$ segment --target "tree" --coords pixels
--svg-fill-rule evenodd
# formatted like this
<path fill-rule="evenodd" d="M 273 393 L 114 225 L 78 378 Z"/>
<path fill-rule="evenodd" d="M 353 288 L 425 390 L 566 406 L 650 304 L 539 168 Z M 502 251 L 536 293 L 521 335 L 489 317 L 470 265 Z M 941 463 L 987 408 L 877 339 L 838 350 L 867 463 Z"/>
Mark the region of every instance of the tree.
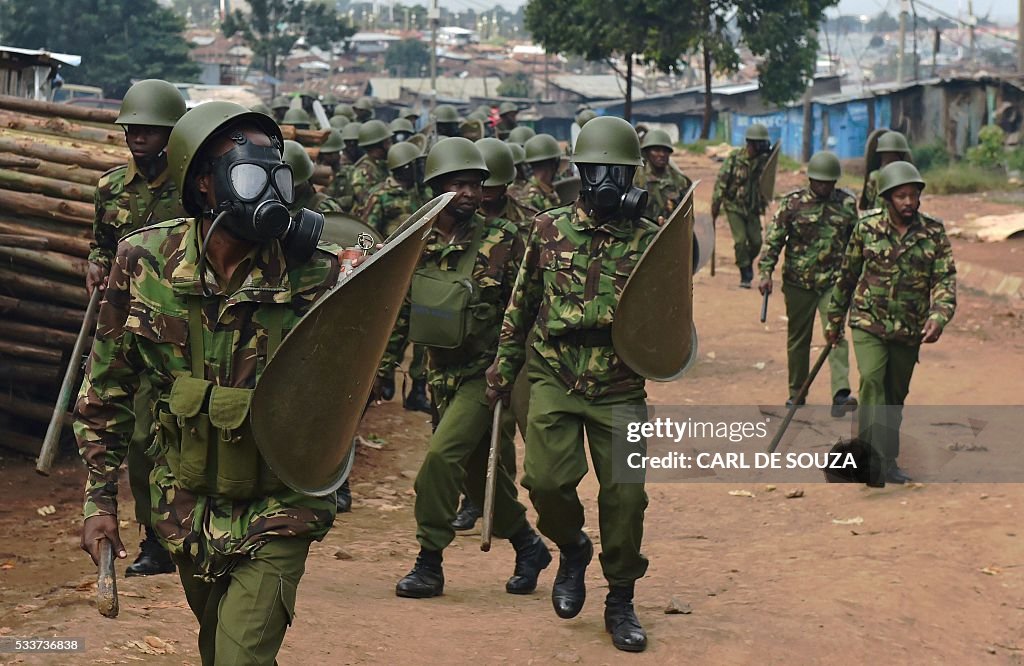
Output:
<path fill-rule="evenodd" d="M 511 76 L 503 78 L 497 89 L 497 95 L 504 97 L 513 97 L 526 98 L 531 96 L 531 92 L 530 77 L 522 71 Z"/>
<path fill-rule="evenodd" d="M 407 39 L 391 43 L 385 55 L 385 66 L 392 77 L 420 77 L 424 71 L 429 70 L 430 62 L 430 50 L 428 45 L 417 39 Z"/>
<path fill-rule="evenodd" d="M 62 75 L 67 82 L 101 86 L 108 97 L 121 98 L 134 79 L 157 78 L 181 82 L 194 80 L 199 68 L 189 60 L 189 46 L 182 36 L 183 20 L 172 11 L 161 6 L 154 0 L 78 0 L 72 6 L 62 0 L 4 0 L 0 5 L 0 40 L 7 45 L 28 48 L 43 48 L 53 51 L 81 55 L 81 66 L 62 68 Z"/>
<path fill-rule="evenodd" d="M 255 56 L 263 61 L 265 71 L 277 79 L 280 58 L 290 52 L 298 40 L 302 37 L 308 45 L 327 48 L 351 35 L 355 32 L 332 6 L 303 0 L 248 0 L 251 11 L 248 15 L 236 10 L 225 19 L 221 26 L 223 34 L 228 37 L 240 34 Z"/>

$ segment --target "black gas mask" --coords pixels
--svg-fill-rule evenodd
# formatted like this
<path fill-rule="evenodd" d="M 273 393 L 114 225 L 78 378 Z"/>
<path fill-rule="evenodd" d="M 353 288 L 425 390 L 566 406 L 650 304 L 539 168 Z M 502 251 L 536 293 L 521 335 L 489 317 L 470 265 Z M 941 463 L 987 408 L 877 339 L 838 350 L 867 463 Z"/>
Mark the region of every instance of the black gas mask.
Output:
<path fill-rule="evenodd" d="M 402 130 L 403 131 L 392 132 L 392 139 L 393 143 L 399 143 L 407 141 L 412 135 L 412 133 Z"/>
<path fill-rule="evenodd" d="M 392 173 L 395 179 L 404 183 L 409 183 L 415 186 L 419 185 L 417 164 L 417 160 L 413 160 L 412 162 L 392 170 Z"/>
<path fill-rule="evenodd" d="M 636 167 L 623 165 L 587 164 L 579 164 L 582 186 L 582 194 L 585 204 L 595 212 L 604 215 L 609 215 L 619 212 L 628 219 L 638 219 L 646 207 L 648 199 L 648 191 L 632 186 Z"/>

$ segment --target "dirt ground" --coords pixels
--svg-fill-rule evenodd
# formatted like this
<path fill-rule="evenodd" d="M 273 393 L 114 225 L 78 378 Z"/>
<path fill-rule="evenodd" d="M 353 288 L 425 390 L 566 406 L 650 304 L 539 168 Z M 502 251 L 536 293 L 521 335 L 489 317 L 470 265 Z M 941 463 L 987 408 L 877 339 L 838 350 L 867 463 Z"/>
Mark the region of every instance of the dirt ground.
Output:
<path fill-rule="evenodd" d="M 554 615 L 548 600 L 554 567 L 543 572 L 537 593 L 521 597 L 505 594 L 503 584 L 512 569 L 513 551 L 502 541 L 489 554 L 479 552 L 477 532 L 458 538 L 445 554 L 446 595 L 432 600 L 397 599 L 392 589 L 416 556 L 411 484 L 429 434 L 427 419 L 391 403 L 370 411 L 361 431 L 381 448 L 361 448 L 353 478 L 355 510 L 342 516 L 323 543 L 314 545 L 299 592 L 296 622 L 280 654 L 281 664 L 511 663 L 516 664 L 585 663 L 813 664 L 818 663 L 1024 663 L 1024 532 L 1019 523 L 1024 496 L 1020 485 L 919 485 L 881 489 L 806 483 L 802 499 L 786 499 L 787 485 L 770 492 L 764 486 L 685 483 L 650 485 L 644 549 L 652 565 L 637 587 L 637 610 L 651 638 L 648 652 L 628 657 L 613 648 L 602 626 L 603 580 L 596 562 L 588 571 L 589 601 L 579 617 L 565 622 Z M 115 621 L 99 617 L 93 603 L 95 571 L 78 547 L 83 468 L 70 458 L 49 478 L 36 477 L 29 462 L 7 454 L 0 467 L 0 636 L 81 638 L 85 653 L 41 656 L 0 655 L 0 663 L 79 664 L 198 664 L 195 625 L 175 576 L 119 580 L 122 613 Z M 718 235 L 719 275 L 696 277 L 694 309 L 702 359 L 687 377 L 669 384 L 648 384 L 653 404 L 755 404 L 785 399 L 785 327 L 781 298 L 773 298 L 767 325 L 758 323 L 758 293 L 739 289 L 728 233 Z M 924 348 L 908 400 L 914 404 L 1013 404 L 1021 402 L 1024 316 L 1020 306 L 961 291 L 959 311 L 939 344 Z M 996 212 L 1012 207 L 953 197 L 926 198 L 926 209 L 949 220 L 966 210 Z M 960 242 L 954 252 L 976 252 L 978 262 L 1005 262 L 1006 270 L 1021 270 L 1017 244 L 986 246 L 980 253 Z M 683 155 L 683 167 L 703 179 L 698 210 L 707 210 L 715 164 Z M 596 483 L 589 476 L 580 487 L 596 539 Z M 828 401 L 826 381 L 812 389 L 810 402 Z M 123 517 L 132 515 L 126 481 L 121 490 Z M 663 612 L 673 599 L 691 610 L 683 615 Z M 134 527 L 122 524 L 126 543 L 135 542 Z M 783 175 L 782 188 L 799 183 L 799 175 Z M 754 497 L 730 496 L 732 489 L 750 490 Z"/>

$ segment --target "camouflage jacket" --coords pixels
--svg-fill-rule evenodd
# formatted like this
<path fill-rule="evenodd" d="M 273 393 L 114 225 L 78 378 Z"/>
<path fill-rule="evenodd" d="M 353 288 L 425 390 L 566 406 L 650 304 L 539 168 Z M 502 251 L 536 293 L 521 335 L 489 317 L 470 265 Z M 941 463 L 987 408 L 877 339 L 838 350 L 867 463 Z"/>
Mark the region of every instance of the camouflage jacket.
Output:
<path fill-rule="evenodd" d="M 619 297 L 634 267 L 655 236 L 657 228 L 653 223 L 616 220 L 600 224 L 574 204 L 539 213 L 536 218 L 510 304 L 505 314 L 496 364 L 497 375 L 488 377 L 489 384 L 498 390 L 510 390 L 525 359 L 525 343 L 532 330 L 536 334 L 532 347 L 572 391 L 590 398 L 644 388 L 644 380 L 621 361 L 610 345 L 587 347 L 559 341 L 559 336 L 597 329 L 610 331 Z"/>
<path fill-rule="evenodd" d="M 368 225 L 375 229 L 385 238 L 389 236 L 410 216 L 426 202 L 423 192 L 417 187 L 406 188 L 393 177 L 389 176 L 384 182 L 378 185 L 371 190 L 366 204 L 360 214 L 361 219 Z"/>
<path fill-rule="evenodd" d="M 166 169 L 152 182 L 148 182 L 143 174 L 139 171 L 133 159 L 128 164 L 108 171 L 101 176 L 94 194 L 95 214 L 93 226 L 93 240 L 88 260 L 110 270 L 119 239 L 126 235 L 151 224 L 180 217 L 185 214 L 175 187 Z"/>
<path fill-rule="evenodd" d="M 785 246 L 785 260 L 783 270 L 783 282 L 822 294 L 833 285 L 843 259 L 845 248 L 858 218 L 853 195 L 836 187 L 828 200 L 822 201 L 807 187 L 785 195 L 772 223 L 767 231 L 766 246 L 759 263 L 761 277 L 770 277 Z"/>
<path fill-rule="evenodd" d="M 767 160 L 767 155 L 760 155 L 751 159 L 744 148 L 739 148 L 732 151 L 723 163 L 716 181 L 712 199 L 712 205 L 718 205 L 725 209 L 740 213 L 760 215 L 765 210 L 767 203 L 761 195 L 759 184 L 761 172 Z"/>
<path fill-rule="evenodd" d="M 291 209 L 293 215 L 300 209 L 304 208 L 322 213 L 339 212 L 344 212 L 340 203 L 323 192 L 317 192 L 311 183 L 307 182 L 296 186 L 296 200 Z"/>
<path fill-rule="evenodd" d="M 508 303 L 524 252 L 522 237 L 517 226 L 501 217 L 488 220 L 478 213 L 467 223 L 457 225 L 451 240 L 443 240 L 437 227 L 431 229 L 420 263 L 421 267 L 431 264 L 445 270 L 454 270 L 462 254 L 471 246 L 476 225 L 485 225 L 480 247 L 472 272 L 472 278 L 480 290 L 481 302 L 493 305 L 488 309 L 492 318 L 483 328 L 490 331 L 494 341 L 483 353 L 467 358 L 460 351 L 428 347 L 428 380 L 434 390 L 451 394 L 464 380 L 482 376 L 492 361 L 505 309 Z M 403 308 L 393 334 L 407 337 L 409 308 Z M 381 368 L 395 367 L 402 359 L 387 356 L 387 351 Z"/>
<path fill-rule="evenodd" d="M 878 170 L 874 170 L 869 173 L 865 179 L 864 188 L 862 195 L 862 200 L 868 204 L 866 210 L 875 209 L 887 209 L 885 200 L 880 197 L 878 190 Z"/>
<path fill-rule="evenodd" d="M 357 211 L 364 207 L 369 197 L 370 190 L 377 185 L 386 181 L 389 175 L 385 162 L 376 160 L 365 154 L 353 167 L 350 178 L 354 204 L 352 210 Z"/>
<path fill-rule="evenodd" d="M 351 180 L 354 165 L 347 163 L 343 163 L 328 185 L 324 188 L 323 193 L 329 197 L 337 201 L 343 212 L 347 213 L 352 211 L 354 206 L 354 199 Z"/>
<path fill-rule="evenodd" d="M 956 304 L 955 267 L 950 243 L 940 220 L 919 213 L 901 238 L 891 226 L 886 211 L 873 211 L 860 218 L 854 229 L 847 247 L 838 279 L 833 290 L 828 312 L 829 326 L 835 330 L 841 327 L 849 307 L 849 325 L 887 340 L 910 344 L 919 344 L 925 321 L 931 318 L 943 326 L 953 317 Z"/>
<path fill-rule="evenodd" d="M 656 222 L 662 216 L 666 221 L 692 185 L 692 180 L 670 163 L 661 176 L 655 174 L 649 164 L 637 170 L 633 184 L 649 193 L 648 203 L 643 215 Z"/>
<path fill-rule="evenodd" d="M 560 205 L 560 203 L 557 192 L 554 188 L 543 183 L 534 176 L 530 178 L 522 192 L 515 198 L 520 202 L 525 205 L 538 211 L 546 210 Z"/>
<path fill-rule="evenodd" d="M 205 279 L 215 296 L 205 299 L 197 273 L 199 246 L 196 220 L 185 218 L 159 223 L 120 242 L 99 316 L 96 336 L 75 410 L 74 432 L 88 469 L 83 516 L 116 515 L 118 470 L 124 458 L 134 428 L 133 397 L 139 387 L 140 376 L 145 375 L 154 389 L 157 405 L 167 403 L 175 377 L 191 374 L 188 299 L 202 298 L 205 378 L 217 385 L 253 389 L 267 357 L 269 308 L 284 307 L 283 329 L 292 329 L 313 304 L 338 282 L 339 264 L 333 246 L 324 245 L 307 264 L 286 271 L 280 245 L 275 242 L 256 248 L 237 269 L 230 282 L 239 286 L 225 289 L 209 267 Z M 312 497 L 286 490 L 253 500 L 241 501 L 214 495 L 198 495 L 182 489 L 170 471 L 167 447 L 155 436 L 147 452 L 155 464 L 151 479 L 154 496 L 154 528 L 174 553 L 187 552 L 198 561 L 204 574 L 222 573 L 234 555 L 251 552 L 271 538 L 298 536 L 321 539 L 332 525 L 336 509 L 334 496 Z"/>
<path fill-rule="evenodd" d="M 524 205 L 514 198 L 510 194 L 506 193 L 505 200 L 505 205 L 501 212 L 496 215 L 484 215 L 488 221 L 494 218 L 499 217 L 515 224 L 520 231 L 521 238 L 524 244 L 528 239 L 533 227 L 533 221 L 537 211 Z"/>

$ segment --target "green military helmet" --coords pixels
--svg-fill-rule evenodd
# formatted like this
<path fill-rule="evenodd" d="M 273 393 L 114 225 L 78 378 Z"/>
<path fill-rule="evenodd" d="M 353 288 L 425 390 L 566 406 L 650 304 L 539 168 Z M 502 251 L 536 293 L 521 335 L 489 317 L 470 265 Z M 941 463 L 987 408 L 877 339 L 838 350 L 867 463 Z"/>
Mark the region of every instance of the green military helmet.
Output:
<path fill-rule="evenodd" d="M 512 102 L 504 102 L 500 104 L 498 111 L 500 115 L 504 115 L 508 113 L 520 111 L 518 105 Z"/>
<path fill-rule="evenodd" d="M 359 141 L 359 134 L 361 123 L 353 121 L 343 127 L 341 131 L 341 134 L 343 141 Z"/>
<path fill-rule="evenodd" d="M 573 161 L 578 164 L 614 164 L 632 166 L 642 166 L 640 143 L 634 128 L 624 119 L 612 116 L 600 116 L 590 121 L 581 130 L 576 142 Z"/>
<path fill-rule="evenodd" d="M 483 156 L 490 175 L 483 185 L 487 187 L 507 185 L 513 182 L 516 176 L 515 163 L 510 145 L 505 142 L 493 137 L 488 137 L 476 140 L 475 145 Z"/>
<path fill-rule="evenodd" d="M 821 181 L 838 181 L 841 175 L 841 165 L 838 157 L 833 153 L 829 151 L 819 151 L 812 156 L 807 165 L 807 175 L 809 179 Z"/>
<path fill-rule="evenodd" d="M 336 106 L 339 101 L 337 97 L 332 93 L 326 93 L 321 100 L 322 105 L 327 106 Z"/>
<path fill-rule="evenodd" d="M 283 160 L 290 166 L 293 174 L 293 180 L 296 185 L 306 182 L 312 177 L 315 169 L 315 165 L 303 146 L 296 141 L 286 140 L 284 143 Z"/>
<path fill-rule="evenodd" d="M 199 153 L 204 143 L 223 127 L 231 123 L 243 120 L 250 122 L 266 133 L 278 146 L 282 146 L 283 138 L 280 127 L 270 118 L 260 113 L 253 112 L 235 103 L 223 101 L 211 101 L 199 105 L 184 114 L 172 129 L 167 145 L 168 165 L 170 176 L 179 192 L 183 193 L 183 206 L 190 215 L 199 215 L 202 210 L 202 204 L 191 197 L 185 185 L 189 178 L 195 156 Z"/>
<path fill-rule="evenodd" d="M 300 92 L 299 95 L 301 97 L 307 97 L 311 98 L 315 100 L 319 98 L 319 94 L 312 90 L 307 89 Z"/>
<path fill-rule="evenodd" d="M 359 146 L 363 148 L 369 147 L 391 138 L 391 132 L 386 124 L 380 120 L 373 119 L 361 124 L 358 135 Z"/>
<path fill-rule="evenodd" d="M 310 117 L 306 111 L 300 108 L 289 108 L 281 122 L 282 125 L 289 125 L 297 127 L 304 125 L 306 129 L 310 126 L 311 122 Z"/>
<path fill-rule="evenodd" d="M 896 161 L 882 168 L 878 173 L 878 194 L 883 196 L 889 192 L 903 185 L 910 184 L 917 184 L 922 191 L 925 187 L 925 182 L 917 168 L 911 163 L 903 161 Z"/>
<path fill-rule="evenodd" d="M 460 137 L 447 137 L 437 142 L 429 152 L 426 161 L 424 177 L 424 182 L 428 183 L 441 176 L 463 171 L 478 171 L 481 175 L 481 181 L 489 178 L 489 171 L 480 150 L 470 140 Z"/>
<path fill-rule="evenodd" d="M 280 108 L 286 109 L 290 108 L 290 103 L 291 101 L 289 97 L 285 95 L 279 95 L 274 97 L 271 103 L 270 107 L 275 110 Z"/>
<path fill-rule="evenodd" d="M 401 116 L 389 122 L 388 128 L 392 134 L 403 132 L 411 134 L 415 133 L 415 129 L 411 121 Z"/>
<path fill-rule="evenodd" d="M 410 122 L 414 122 L 420 118 L 420 114 L 411 108 L 401 108 L 398 114 L 399 117 L 404 118 L 410 121 Z"/>
<path fill-rule="evenodd" d="M 339 130 L 343 128 L 348 125 L 351 121 L 346 116 L 335 114 L 329 119 L 329 123 L 331 127 Z"/>
<path fill-rule="evenodd" d="M 477 111 L 474 111 L 466 115 L 466 120 L 468 121 L 487 122 L 488 118 L 489 117 Z"/>
<path fill-rule="evenodd" d="M 352 106 L 354 110 L 355 109 L 365 111 L 374 111 L 374 104 L 371 98 L 366 96 L 358 98 Z"/>
<path fill-rule="evenodd" d="M 754 123 L 749 125 L 744 136 L 746 141 L 770 141 L 768 130 L 765 125 L 758 123 Z"/>
<path fill-rule="evenodd" d="M 490 117 L 492 109 L 491 105 L 485 104 L 479 104 L 474 110 L 474 112 L 481 113 L 486 117 Z"/>
<path fill-rule="evenodd" d="M 342 137 L 341 130 L 337 129 L 331 129 L 326 140 L 324 142 L 319 148 L 319 152 L 326 154 L 339 152 L 343 149 L 344 145 Z"/>
<path fill-rule="evenodd" d="M 898 131 L 890 130 L 878 138 L 875 151 L 877 153 L 887 152 L 910 153 L 910 147 L 905 136 Z"/>
<path fill-rule="evenodd" d="M 157 79 L 145 79 L 131 86 L 124 97 L 115 123 L 121 125 L 144 125 L 166 127 L 173 127 L 186 111 L 186 102 L 176 87 L 166 81 Z"/>
<path fill-rule="evenodd" d="M 562 150 L 556 139 L 552 136 L 547 134 L 542 133 L 534 136 L 529 139 L 524 146 L 526 153 L 526 162 L 531 163 L 553 159 L 561 158 L 563 154 Z"/>
<path fill-rule="evenodd" d="M 528 140 L 536 136 L 536 132 L 531 128 L 527 126 L 517 126 L 510 131 L 506 141 L 510 143 L 517 143 L 524 146 Z"/>
<path fill-rule="evenodd" d="M 419 147 L 414 144 L 407 142 L 401 142 L 393 145 L 389 148 L 387 156 L 387 166 L 390 171 L 393 171 L 407 165 L 420 157 L 422 153 Z"/>
<path fill-rule="evenodd" d="M 590 109 L 584 109 L 578 113 L 575 119 L 576 124 L 581 128 L 589 121 L 597 117 L 597 113 Z"/>
<path fill-rule="evenodd" d="M 356 120 L 354 111 L 351 105 L 344 103 L 338 103 L 335 108 L 335 115 L 340 115 L 346 117 L 350 121 L 354 121 Z"/>
<path fill-rule="evenodd" d="M 655 147 L 663 147 L 669 149 L 670 152 L 674 152 L 674 147 L 670 135 L 664 130 L 655 128 L 646 133 L 641 144 L 641 149 L 645 149 Z"/>
<path fill-rule="evenodd" d="M 526 153 L 525 149 L 521 144 L 509 142 L 506 142 L 512 152 L 514 165 L 519 165 L 525 163 L 526 159 Z"/>
<path fill-rule="evenodd" d="M 443 123 L 457 123 L 461 121 L 458 113 L 454 106 L 446 104 L 440 104 L 435 107 L 433 114 L 434 122 Z"/>
<path fill-rule="evenodd" d="M 249 108 L 251 111 L 264 114 L 272 117 L 272 110 L 266 105 L 262 103 L 258 103 Z"/>

